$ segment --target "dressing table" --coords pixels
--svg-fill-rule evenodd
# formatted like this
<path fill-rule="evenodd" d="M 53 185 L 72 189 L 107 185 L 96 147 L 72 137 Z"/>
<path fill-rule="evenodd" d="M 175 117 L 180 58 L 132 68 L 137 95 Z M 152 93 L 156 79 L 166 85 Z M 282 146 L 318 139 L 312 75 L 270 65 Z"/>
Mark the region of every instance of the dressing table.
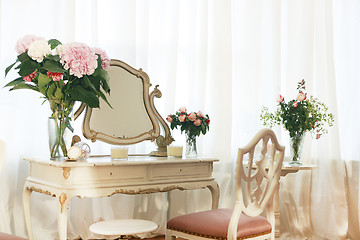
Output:
<path fill-rule="evenodd" d="M 184 159 L 161 157 L 157 157 L 129 156 L 129 159 L 124 161 L 111 161 L 110 155 L 102 157 L 92 157 L 84 161 L 77 161 L 73 162 L 63 161 L 53 161 L 48 159 L 34 158 L 25 158 L 30 164 L 30 175 L 25 182 L 23 197 L 24 211 L 29 240 L 33 239 L 30 215 L 30 197 L 32 192 L 36 192 L 56 197 L 57 205 L 58 224 L 59 240 L 65 240 L 67 235 L 67 227 L 68 209 L 72 198 L 77 197 L 81 198 L 88 197 L 109 197 L 117 193 L 128 194 L 144 194 L 162 192 L 168 192 L 175 189 L 184 190 L 188 190 L 206 188 L 210 190 L 212 198 L 212 209 L 217 208 L 219 200 L 219 188 L 212 175 L 213 167 L 213 163 L 217 161 L 216 159 Z"/>
<path fill-rule="evenodd" d="M 109 82 L 111 89 L 111 95 L 107 98 L 110 103 L 110 108 L 104 101 L 100 102 L 101 109 L 92 109 L 83 104 L 75 113 L 75 119 L 79 117 L 81 113 L 85 111 L 82 127 L 83 136 L 93 142 L 99 140 L 114 145 L 129 145 L 148 140 L 156 143 L 157 149 L 148 154 L 140 154 L 141 156 L 129 156 L 127 160 L 112 160 L 110 156 L 94 156 L 82 161 L 53 160 L 46 157 L 24 158 L 30 164 L 30 175 L 26 180 L 23 193 L 23 203 L 26 226 L 30 240 L 33 239 L 30 210 L 30 199 L 32 191 L 52 196 L 57 200 L 58 233 L 60 240 L 67 240 L 67 222 L 69 205 L 73 197 L 83 198 L 88 197 L 109 197 L 117 193 L 126 194 L 145 194 L 161 192 L 168 192 L 174 189 L 187 190 L 206 188 L 210 190 L 212 198 L 212 208 L 217 208 L 219 200 L 219 188 L 212 175 L 213 169 L 213 163 L 219 160 L 212 158 L 185 159 L 167 157 L 166 147 L 174 141 L 171 135 L 170 130 L 167 124 L 155 108 L 154 97 L 160 98 L 162 95 L 157 85 L 150 94 L 151 83 L 147 74 L 141 70 L 137 70 L 119 60 L 111 60 L 109 71 Z"/>

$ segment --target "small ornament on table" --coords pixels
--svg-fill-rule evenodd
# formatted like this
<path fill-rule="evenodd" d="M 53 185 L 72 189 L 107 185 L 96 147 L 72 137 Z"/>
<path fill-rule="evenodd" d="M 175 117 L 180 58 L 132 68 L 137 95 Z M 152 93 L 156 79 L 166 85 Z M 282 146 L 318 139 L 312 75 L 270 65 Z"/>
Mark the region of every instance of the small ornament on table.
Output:
<path fill-rule="evenodd" d="M 88 158 L 91 152 L 90 146 L 87 144 L 81 141 L 80 137 L 76 135 L 74 135 L 72 139 L 72 145 L 69 149 L 67 153 L 69 160 L 84 160 Z"/>

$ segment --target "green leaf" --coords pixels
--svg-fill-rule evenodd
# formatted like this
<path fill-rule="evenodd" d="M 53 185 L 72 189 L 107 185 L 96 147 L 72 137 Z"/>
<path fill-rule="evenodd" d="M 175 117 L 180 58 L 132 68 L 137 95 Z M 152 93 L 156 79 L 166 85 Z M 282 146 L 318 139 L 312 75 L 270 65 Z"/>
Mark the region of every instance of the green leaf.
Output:
<path fill-rule="evenodd" d="M 55 49 L 57 46 L 62 44 L 59 40 L 55 39 L 51 39 L 47 42 L 50 44 L 51 48 L 51 49 Z"/>
<path fill-rule="evenodd" d="M 51 72 L 60 73 L 64 73 L 65 71 L 62 66 L 60 62 L 53 60 L 49 60 L 45 61 L 43 65 L 43 69 L 44 69 Z"/>
<path fill-rule="evenodd" d="M 21 77 L 18 78 L 10 82 L 3 87 L 7 87 L 14 86 L 16 85 L 20 83 L 20 82 L 24 82 L 23 78 Z"/>
<path fill-rule="evenodd" d="M 18 60 L 21 62 L 28 61 L 26 60 L 30 60 L 32 59 L 28 56 L 27 52 L 25 52 L 19 55 L 18 56 Z"/>
<path fill-rule="evenodd" d="M 80 101 L 88 105 L 89 107 L 94 108 L 98 108 L 99 106 L 99 100 L 96 94 L 92 91 L 88 89 L 86 89 L 78 85 L 75 85 L 75 86 L 69 89 L 69 93 L 72 99 L 73 99 L 76 101 Z"/>
<path fill-rule="evenodd" d="M 59 62 L 60 60 L 60 56 L 58 55 L 52 55 L 50 54 L 48 55 L 43 59 L 47 60 L 45 59 L 53 60 Z"/>
<path fill-rule="evenodd" d="M 60 102 L 63 97 L 63 94 L 61 90 L 62 89 L 57 87 L 54 94 L 55 98 L 59 100 Z"/>
<path fill-rule="evenodd" d="M 19 75 L 23 77 L 27 76 L 33 73 L 39 66 L 36 62 L 32 61 L 25 61 L 23 62 L 19 65 L 20 67 Z"/>
<path fill-rule="evenodd" d="M 12 64 L 5 69 L 5 77 L 8 73 L 18 61 L 17 59 L 15 62 L 15 63 Z"/>
<path fill-rule="evenodd" d="M 97 96 L 100 96 L 109 106 L 110 107 L 112 108 L 111 104 L 108 101 L 106 97 L 101 91 L 101 90 L 98 91 L 93 85 L 92 83 L 86 75 L 84 77 L 84 81 L 85 85 L 91 88 Z"/>
<path fill-rule="evenodd" d="M 46 95 L 47 87 L 49 83 L 51 80 L 51 78 L 50 78 L 45 75 L 41 73 L 39 73 L 38 82 L 39 91 L 45 95 Z"/>
<path fill-rule="evenodd" d="M 35 86 L 28 84 L 24 82 L 20 82 L 20 83 L 16 85 L 12 88 L 11 87 L 10 91 L 14 90 L 23 89 L 28 89 L 33 90 L 39 92 L 39 89 Z"/>

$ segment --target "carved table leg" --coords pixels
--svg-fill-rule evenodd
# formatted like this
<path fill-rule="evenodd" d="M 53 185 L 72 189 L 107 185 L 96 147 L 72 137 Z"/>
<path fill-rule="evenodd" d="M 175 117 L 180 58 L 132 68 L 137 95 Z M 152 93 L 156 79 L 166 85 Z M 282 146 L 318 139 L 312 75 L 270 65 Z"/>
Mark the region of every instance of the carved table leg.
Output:
<path fill-rule="evenodd" d="M 26 184 L 25 185 L 23 192 L 23 205 L 25 220 L 26 227 L 28 234 L 28 236 L 29 240 L 33 240 L 33 236 L 31 223 L 30 206 L 30 199 L 32 191 L 28 188 Z"/>
<path fill-rule="evenodd" d="M 211 192 L 212 196 L 212 209 L 216 209 L 218 208 L 219 200 L 220 193 L 219 192 L 219 188 L 218 184 L 214 181 L 212 181 L 210 186 L 209 184 L 208 186 L 207 186 Z"/>
<path fill-rule="evenodd" d="M 57 198 L 58 202 L 58 228 L 59 240 L 66 240 L 67 238 L 67 223 L 68 209 L 70 204 L 71 198 L 64 193 L 60 193 L 62 194 Z"/>
<path fill-rule="evenodd" d="M 275 191 L 274 196 L 274 212 L 275 224 L 275 228 L 274 239 L 277 240 L 279 239 L 280 235 L 280 216 L 279 199 L 279 189 L 280 185 L 279 183 Z"/>

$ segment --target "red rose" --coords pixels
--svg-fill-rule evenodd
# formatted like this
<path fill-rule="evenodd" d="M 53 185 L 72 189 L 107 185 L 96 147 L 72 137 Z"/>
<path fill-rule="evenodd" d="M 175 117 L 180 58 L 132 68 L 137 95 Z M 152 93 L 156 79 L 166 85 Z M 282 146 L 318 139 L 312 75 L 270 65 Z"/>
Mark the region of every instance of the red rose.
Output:
<path fill-rule="evenodd" d="M 284 101 L 284 97 L 280 94 L 277 100 L 277 102 L 279 102 L 280 103 Z"/>
<path fill-rule="evenodd" d="M 185 122 L 187 116 L 185 115 L 180 115 L 179 118 L 180 123 L 181 122 Z"/>
<path fill-rule="evenodd" d="M 166 119 L 167 121 L 171 123 L 173 119 L 172 120 L 172 115 L 168 115 Z"/>

